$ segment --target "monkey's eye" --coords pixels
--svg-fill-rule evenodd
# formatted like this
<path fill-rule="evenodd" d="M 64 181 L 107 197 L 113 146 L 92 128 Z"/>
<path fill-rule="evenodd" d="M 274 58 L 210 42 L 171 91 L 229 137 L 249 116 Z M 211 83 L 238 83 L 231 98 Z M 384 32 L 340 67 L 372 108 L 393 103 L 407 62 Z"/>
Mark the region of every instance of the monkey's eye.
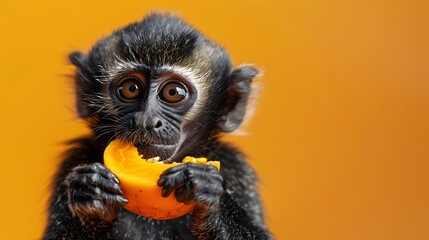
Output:
<path fill-rule="evenodd" d="M 121 101 L 128 102 L 134 101 L 135 100 L 139 98 L 143 94 L 143 90 L 142 83 L 138 80 L 132 77 L 130 77 L 122 81 L 122 82 L 117 89 L 117 95 Z"/>
<path fill-rule="evenodd" d="M 171 104 L 175 104 L 180 102 L 186 98 L 188 93 L 187 88 L 183 85 L 177 82 L 169 82 L 163 86 L 159 94 L 159 96 L 161 100 Z"/>

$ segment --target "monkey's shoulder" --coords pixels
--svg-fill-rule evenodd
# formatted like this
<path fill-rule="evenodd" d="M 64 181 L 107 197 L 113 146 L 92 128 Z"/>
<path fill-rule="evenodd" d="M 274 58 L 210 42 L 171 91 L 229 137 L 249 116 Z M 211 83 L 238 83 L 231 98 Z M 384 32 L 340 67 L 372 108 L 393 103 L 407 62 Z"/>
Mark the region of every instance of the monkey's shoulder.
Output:
<path fill-rule="evenodd" d="M 88 164 L 96 162 L 102 162 L 103 150 L 102 146 L 96 143 L 91 136 L 84 136 L 86 137 L 75 138 L 65 142 L 65 150 L 61 155 L 56 177 L 53 179 L 58 179 L 62 175 L 66 174 L 72 170 L 76 166 L 84 164 Z"/>
<path fill-rule="evenodd" d="M 256 174 L 254 170 L 250 165 L 247 160 L 245 154 L 241 152 L 238 148 L 231 144 L 224 143 L 220 143 L 212 153 L 209 158 L 212 160 L 220 161 L 221 165 L 221 173 L 235 176 L 239 178 L 244 175 L 245 176 L 251 176 L 256 177 Z"/>

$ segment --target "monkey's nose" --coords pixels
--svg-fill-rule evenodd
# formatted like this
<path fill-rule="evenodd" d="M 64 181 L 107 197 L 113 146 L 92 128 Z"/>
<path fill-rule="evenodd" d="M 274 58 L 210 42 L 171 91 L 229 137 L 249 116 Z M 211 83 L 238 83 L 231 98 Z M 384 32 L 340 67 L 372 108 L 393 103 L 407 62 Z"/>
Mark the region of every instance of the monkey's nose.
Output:
<path fill-rule="evenodd" d="M 162 125 L 163 125 L 161 120 L 158 119 L 154 127 L 156 129 L 162 127 Z"/>
<path fill-rule="evenodd" d="M 148 131 L 155 130 L 157 130 L 161 128 L 163 124 L 161 119 L 157 118 L 159 117 L 155 117 L 151 119 L 149 119 L 147 120 L 144 125 L 144 129 Z"/>
<path fill-rule="evenodd" d="M 143 116 L 141 115 L 135 115 L 134 117 L 130 119 L 129 123 L 132 128 L 141 128 L 147 131 L 156 131 L 162 128 L 163 124 L 163 120 L 158 117 L 151 117 L 153 118 Z"/>

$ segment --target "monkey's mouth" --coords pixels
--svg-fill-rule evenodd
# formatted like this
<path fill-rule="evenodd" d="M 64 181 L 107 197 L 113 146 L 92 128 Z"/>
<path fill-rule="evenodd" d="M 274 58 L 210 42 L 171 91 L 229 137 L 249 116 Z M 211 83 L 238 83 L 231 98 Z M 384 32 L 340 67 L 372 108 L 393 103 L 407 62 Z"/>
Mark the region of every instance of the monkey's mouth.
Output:
<path fill-rule="evenodd" d="M 178 145 L 174 144 L 169 145 L 161 144 L 137 144 L 135 145 L 137 149 L 139 154 L 142 155 L 146 159 L 156 157 L 160 157 L 160 160 L 165 160 L 168 162 L 169 158 L 173 155 Z"/>

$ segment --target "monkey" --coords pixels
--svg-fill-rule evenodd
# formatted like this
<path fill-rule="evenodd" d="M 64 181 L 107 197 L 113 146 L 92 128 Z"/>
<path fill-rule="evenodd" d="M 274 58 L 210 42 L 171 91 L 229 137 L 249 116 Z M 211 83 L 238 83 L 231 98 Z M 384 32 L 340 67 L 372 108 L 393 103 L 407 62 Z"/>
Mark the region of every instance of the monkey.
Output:
<path fill-rule="evenodd" d="M 256 173 L 246 161 L 244 154 L 232 145 L 223 142 L 220 137 L 237 129 L 244 119 L 252 87 L 252 82 L 259 74 L 259 70 L 250 65 L 242 65 L 233 69 L 231 60 L 226 51 L 176 15 L 153 12 L 142 19 L 115 31 L 100 40 L 86 53 L 76 51 L 69 54 L 69 60 L 75 67 L 74 81 L 77 113 L 91 131 L 88 135 L 69 141 L 67 150 L 62 157 L 52 184 L 52 192 L 48 209 L 48 219 L 42 239 L 93 239 L 114 240 L 161 239 L 273 239 L 265 223 L 264 212 L 258 190 Z M 218 172 L 215 167 L 190 163 L 182 164 L 169 169 L 162 173 L 157 183 L 162 189 L 162 197 L 174 195 L 177 201 L 187 204 L 194 201 L 197 205 L 192 212 L 184 216 L 169 220 L 156 220 L 137 215 L 122 208 L 129 202 L 124 196 L 117 177 L 103 165 L 103 151 L 112 139 L 119 139 L 134 144 L 140 154 L 148 158 L 159 157 L 168 163 L 181 161 L 185 156 L 204 157 L 221 162 L 221 168 Z"/>

